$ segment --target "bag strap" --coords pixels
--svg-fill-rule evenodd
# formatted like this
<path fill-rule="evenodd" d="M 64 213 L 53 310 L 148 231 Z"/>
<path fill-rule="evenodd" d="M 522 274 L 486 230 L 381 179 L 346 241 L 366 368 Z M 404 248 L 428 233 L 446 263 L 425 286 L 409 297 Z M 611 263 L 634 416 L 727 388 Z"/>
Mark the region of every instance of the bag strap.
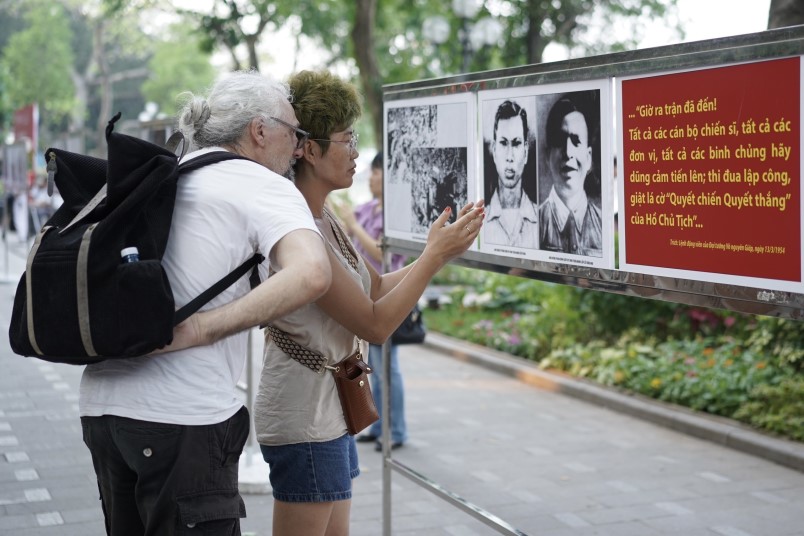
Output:
<path fill-rule="evenodd" d="M 229 151 L 219 150 L 221 151 L 214 151 L 200 155 L 182 163 L 177 167 L 180 174 L 186 173 L 216 163 L 224 161 L 237 159 L 253 161 L 254 160 Z"/>
<path fill-rule="evenodd" d="M 250 279 L 253 289 L 255 280 L 259 283 L 259 275 L 256 267 L 264 260 L 264 256 L 256 252 L 254 255 L 177 311 L 174 315 L 174 326 L 179 324 L 196 312 L 204 305 L 233 284 L 250 270 L 254 270 Z M 237 159 L 252 160 L 246 157 L 227 151 L 214 151 L 196 157 L 179 165 L 178 169 L 180 174 L 189 172 L 219 162 Z"/>
<path fill-rule="evenodd" d="M 326 356 L 316 351 L 303 346 L 291 339 L 287 333 L 271 324 L 264 327 L 279 348 L 290 357 L 319 374 L 326 369 L 336 369 L 327 365 L 328 360 Z M 356 270 L 358 264 L 357 255 L 341 226 L 328 210 L 324 207 L 324 215 L 328 221 L 342 253 L 351 267 Z"/>
<path fill-rule="evenodd" d="M 264 260 L 264 256 L 259 253 L 255 253 L 254 255 L 188 303 L 176 311 L 174 318 L 174 326 L 179 324 L 188 318 L 197 311 L 204 305 L 227 288 L 233 284 L 244 275 L 253 267 L 256 271 L 256 266 Z"/>
<path fill-rule="evenodd" d="M 227 151 L 214 151 L 196 157 L 189 161 L 179 165 L 178 170 L 180 174 L 192 171 L 208 165 L 224 161 L 237 159 L 248 160 L 252 160 L 246 157 Z M 58 232 L 65 234 L 68 230 L 81 221 L 99 205 L 106 197 L 108 185 L 104 184 L 95 195 L 79 212 L 71 221 Z"/>
<path fill-rule="evenodd" d="M 289 337 L 287 333 L 271 325 L 269 325 L 265 328 L 271 336 L 276 345 L 285 353 L 293 359 L 317 373 L 321 373 L 326 367 L 328 361 L 327 357 L 320 353 L 305 347 L 296 342 Z"/>
<path fill-rule="evenodd" d="M 334 218 L 327 208 L 325 206 L 323 213 L 329 224 L 337 241 L 342 254 L 350 265 L 356 272 L 358 264 L 357 254 L 338 221 Z"/>
<path fill-rule="evenodd" d="M 176 130 L 165 142 L 165 148 L 171 151 L 180 159 L 184 157 L 189 146 L 183 134 L 180 130 Z"/>
<path fill-rule="evenodd" d="M 340 370 L 340 366 L 342 362 L 351 357 L 357 355 L 357 359 L 362 359 L 361 340 L 355 337 L 357 349 L 351 354 L 333 366 L 327 365 L 328 361 L 327 357 L 320 353 L 301 345 L 295 341 L 284 331 L 272 325 L 269 325 L 264 327 L 279 349 L 283 351 L 286 355 L 317 373 L 321 373 L 325 370 L 330 370 L 336 373 Z"/>

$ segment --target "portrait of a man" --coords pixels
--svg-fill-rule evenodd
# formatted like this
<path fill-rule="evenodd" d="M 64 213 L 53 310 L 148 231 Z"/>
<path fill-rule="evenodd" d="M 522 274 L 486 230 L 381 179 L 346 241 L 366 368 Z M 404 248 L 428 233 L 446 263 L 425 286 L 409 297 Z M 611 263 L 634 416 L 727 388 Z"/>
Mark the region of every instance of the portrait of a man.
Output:
<path fill-rule="evenodd" d="M 526 99 L 510 99 L 485 102 L 486 106 L 496 105 L 493 122 L 493 129 L 486 154 L 491 156 L 493 167 L 487 164 L 485 168 L 486 196 L 486 221 L 484 225 L 483 238 L 485 243 L 533 249 L 538 248 L 538 208 L 526 191 L 525 182 L 535 183 L 532 162 L 529 158 L 533 142 L 530 130 L 528 114 L 523 104 L 527 103 L 533 110 L 533 96 Z"/>
<path fill-rule="evenodd" d="M 548 177 L 540 177 L 541 202 L 538 208 L 540 249 L 585 256 L 602 257 L 602 215 L 600 197 L 599 160 L 599 125 L 600 111 L 598 90 L 565 93 L 550 105 L 544 129 L 544 152 L 540 168 Z"/>

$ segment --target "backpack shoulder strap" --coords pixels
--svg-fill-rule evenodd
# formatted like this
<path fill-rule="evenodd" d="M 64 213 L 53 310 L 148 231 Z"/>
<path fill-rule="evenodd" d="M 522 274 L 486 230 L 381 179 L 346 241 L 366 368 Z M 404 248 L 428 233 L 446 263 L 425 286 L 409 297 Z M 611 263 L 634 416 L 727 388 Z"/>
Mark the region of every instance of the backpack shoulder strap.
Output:
<path fill-rule="evenodd" d="M 188 318 L 197 311 L 204 305 L 227 288 L 233 284 L 251 269 L 255 267 L 264 260 L 264 256 L 259 253 L 255 253 L 254 255 L 188 303 L 176 311 L 174 315 L 174 327 Z"/>
<path fill-rule="evenodd" d="M 212 164 L 228 160 L 240 159 L 253 161 L 252 159 L 227 151 L 213 151 L 193 158 L 180 164 L 178 168 L 180 174 L 189 172 Z"/>
<path fill-rule="evenodd" d="M 250 280 L 252 288 L 259 283 L 259 275 L 256 269 L 257 265 L 264 260 L 264 256 L 258 252 L 254 255 L 188 303 L 176 311 L 174 315 L 174 326 L 179 324 L 188 318 L 216 296 L 233 284 L 250 270 L 255 269 Z M 214 151 L 196 157 L 179 165 L 179 173 L 185 173 L 219 162 L 237 159 L 252 160 L 246 157 L 227 151 Z"/>

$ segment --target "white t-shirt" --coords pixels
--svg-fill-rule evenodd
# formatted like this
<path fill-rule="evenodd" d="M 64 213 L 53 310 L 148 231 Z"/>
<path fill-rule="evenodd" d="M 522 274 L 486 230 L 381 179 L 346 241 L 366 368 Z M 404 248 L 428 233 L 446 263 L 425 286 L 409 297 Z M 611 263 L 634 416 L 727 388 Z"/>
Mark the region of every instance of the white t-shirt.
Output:
<path fill-rule="evenodd" d="M 299 229 L 318 231 L 305 200 L 292 182 L 251 161 L 231 159 L 180 176 L 170 235 L 162 262 L 168 275 L 177 307 L 187 303 L 258 251 L 268 256 L 277 242 L 289 232 Z M 188 425 L 214 424 L 229 419 L 242 405 L 234 389 L 244 367 L 247 350 L 247 332 L 242 332 L 209 346 L 197 347 L 156 356 L 108 360 L 86 367 L 81 381 L 79 405 L 81 416 L 115 415 L 146 421 Z M 249 276 L 244 276 L 201 309 L 218 307 L 246 294 L 250 289 Z M 259 267 L 262 281 L 268 277 L 267 261 Z M 209 148 L 189 154 L 188 158 L 221 148 Z"/>

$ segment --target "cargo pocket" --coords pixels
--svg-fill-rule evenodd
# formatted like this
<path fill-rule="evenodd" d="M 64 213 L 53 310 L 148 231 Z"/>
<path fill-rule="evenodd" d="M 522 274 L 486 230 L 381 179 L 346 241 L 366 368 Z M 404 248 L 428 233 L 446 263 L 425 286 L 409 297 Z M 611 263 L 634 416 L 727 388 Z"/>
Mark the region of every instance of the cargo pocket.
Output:
<path fill-rule="evenodd" d="M 176 534 L 183 535 L 214 535 L 240 533 L 234 529 L 239 527 L 239 520 L 246 516 L 245 504 L 237 490 L 231 491 L 214 491 L 198 493 L 177 497 L 179 517 L 179 526 Z"/>

